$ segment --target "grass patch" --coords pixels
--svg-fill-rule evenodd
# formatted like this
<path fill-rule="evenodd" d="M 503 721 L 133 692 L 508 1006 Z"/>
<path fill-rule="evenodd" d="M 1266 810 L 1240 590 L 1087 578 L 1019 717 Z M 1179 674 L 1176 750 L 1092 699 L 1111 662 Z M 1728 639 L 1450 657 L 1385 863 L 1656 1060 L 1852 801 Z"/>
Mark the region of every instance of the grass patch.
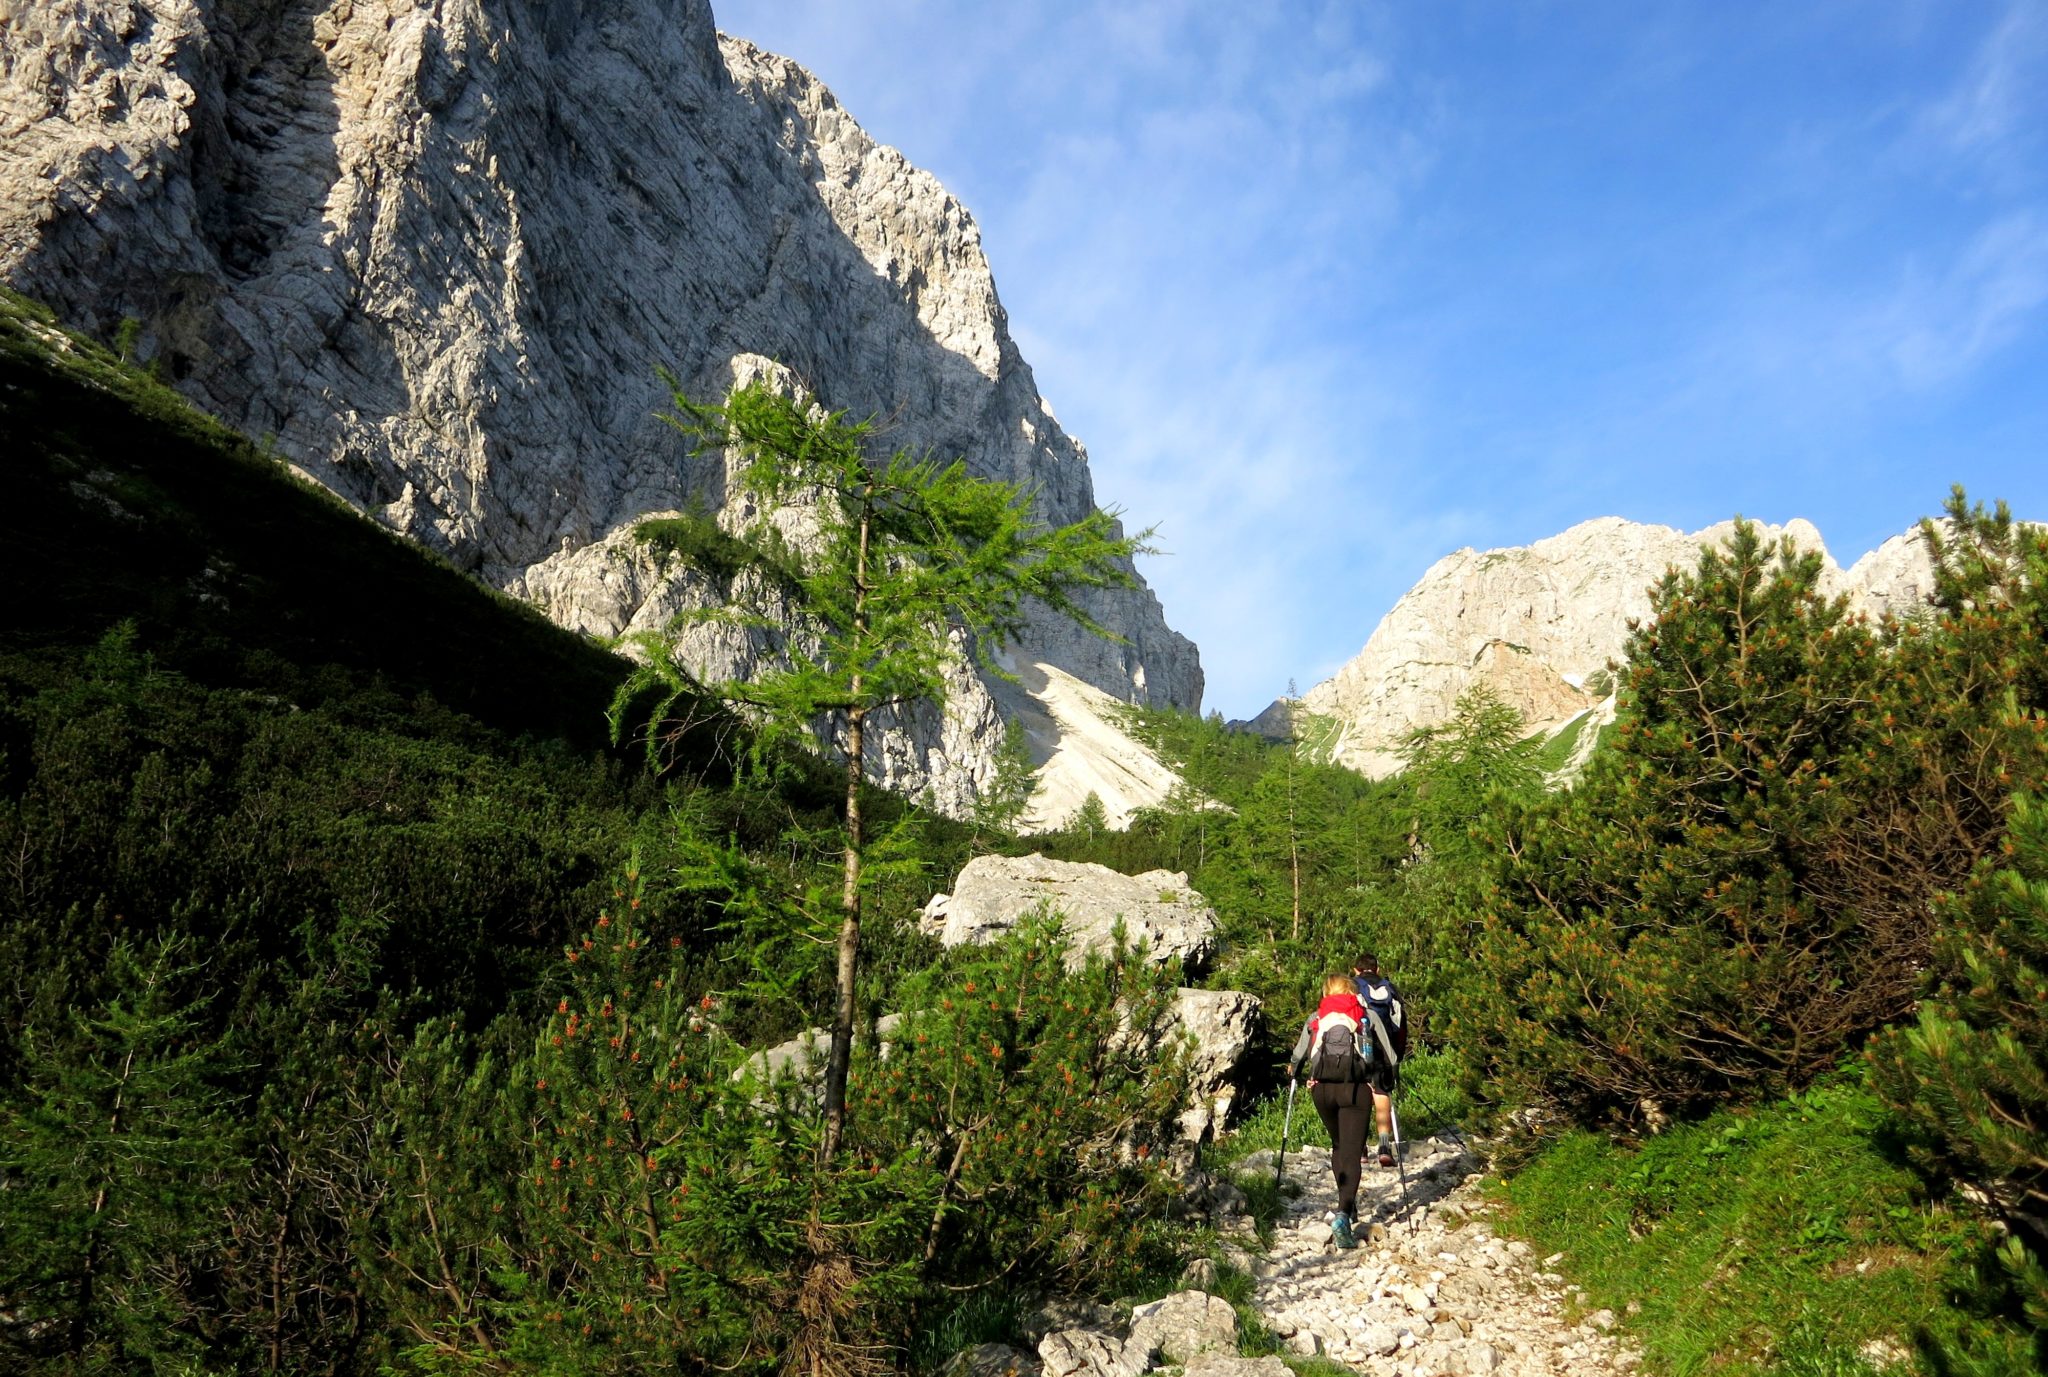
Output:
<path fill-rule="evenodd" d="M 1555 774 L 1569 761 L 1593 715 L 1589 708 L 1569 722 L 1542 744 L 1533 758 L 1534 767 L 1545 779 Z"/>
<path fill-rule="evenodd" d="M 1274 1231 L 1293 1193 L 1269 1171 L 1235 1171 L 1228 1174 L 1230 1178 L 1246 1196 L 1248 1213 L 1253 1222 L 1261 1247 L 1272 1247 Z"/>
<path fill-rule="evenodd" d="M 1985 1328 L 1950 1300 L 1966 1266 L 1982 1243 L 1981 1229 L 1929 1200 L 1919 1180 L 1883 1143 L 1887 1117 L 1872 1093 L 1846 1075 L 1752 1112 L 1724 1111 L 1630 1149 L 1581 1131 L 1550 1145 L 1500 1188 L 1512 1228 L 1543 1252 L 1564 1251 L 1568 1269 L 1598 1307 L 1642 1306 L 1628 1324 L 1655 1367 L 1680 1375 L 1706 1371 L 1760 1371 L 1816 1377 L 1848 1377 L 1874 1371 L 1859 1351 L 1875 1339 L 1910 1349 L 1918 1332 L 1953 1339 L 1963 1327 Z"/>
<path fill-rule="evenodd" d="M 1002 1343 L 1028 1349 L 1022 1338 L 1023 1302 L 1014 1291 L 986 1290 L 968 1293 L 960 1302 L 933 1322 L 920 1327 L 906 1357 L 907 1370 L 916 1373 L 937 1373 L 959 1351 L 984 1343 Z"/>

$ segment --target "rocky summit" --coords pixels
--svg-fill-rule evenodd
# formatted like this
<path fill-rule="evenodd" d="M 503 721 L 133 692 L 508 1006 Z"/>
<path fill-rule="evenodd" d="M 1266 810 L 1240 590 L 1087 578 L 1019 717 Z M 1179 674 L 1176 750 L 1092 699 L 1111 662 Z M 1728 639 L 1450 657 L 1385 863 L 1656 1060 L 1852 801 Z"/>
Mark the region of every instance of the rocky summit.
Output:
<path fill-rule="evenodd" d="M 1401 768 L 1400 744 L 1410 732 L 1447 721 L 1460 694 L 1483 683 L 1521 713 L 1530 731 L 1555 732 L 1585 715 L 1609 710 L 1608 666 L 1622 655 L 1631 620 L 1649 615 L 1652 587 L 1669 567 L 1692 568 L 1703 546 L 1721 546 L 1734 529 L 1731 521 L 1692 533 L 1610 517 L 1592 520 L 1525 547 L 1452 553 L 1434 564 L 1382 619 L 1359 654 L 1303 698 L 1305 708 L 1337 722 L 1336 758 L 1377 778 Z M 1922 603 L 1931 589 L 1931 564 L 1917 531 L 1895 536 L 1845 570 L 1828 557 L 1819 531 L 1796 518 L 1782 527 L 1762 525 L 1762 534 L 1824 555 L 1824 590 L 1847 596 L 1854 609 L 1876 615 Z"/>
<path fill-rule="evenodd" d="M 0 12 L 0 279 L 108 339 L 122 332 L 186 394 L 351 502 L 572 628 L 605 636 L 654 626 L 716 595 L 703 575 L 653 564 L 629 536 L 644 515 L 726 508 L 727 471 L 656 418 L 668 399 L 657 366 L 701 399 L 765 370 L 782 368 L 835 408 L 880 417 L 887 444 L 963 457 L 977 473 L 1030 484 L 1048 521 L 1072 521 L 1096 506 L 1085 450 L 1059 426 L 1011 337 L 972 215 L 933 178 L 869 136 L 804 68 L 718 32 L 705 0 L 566 6 L 531 0 L 289 0 L 273 5 L 157 0 L 50 0 Z M 1120 702 L 1198 708 L 1203 682 L 1197 654 L 1143 584 L 1097 596 L 1088 610 L 1122 640 L 1101 640 L 1045 617 L 1016 646 L 1017 663 L 1053 667 Z M 897 724 L 876 745 L 884 781 L 959 811 L 991 775 L 1001 723 L 987 682 L 962 670 L 949 712 Z M 686 655 L 706 675 L 742 675 L 774 646 L 706 627 Z"/>

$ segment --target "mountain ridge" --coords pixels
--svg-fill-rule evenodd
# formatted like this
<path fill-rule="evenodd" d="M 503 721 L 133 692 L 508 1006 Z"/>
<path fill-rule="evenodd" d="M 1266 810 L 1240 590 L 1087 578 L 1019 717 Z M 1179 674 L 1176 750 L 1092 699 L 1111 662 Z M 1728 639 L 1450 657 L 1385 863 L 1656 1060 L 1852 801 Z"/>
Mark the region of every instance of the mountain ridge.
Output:
<path fill-rule="evenodd" d="M 1048 522 L 1072 521 L 1096 505 L 1085 449 L 1060 429 L 1010 335 L 972 215 L 933 178 L 869 136 L 799 64 L 719 34 L 705 0 L 629 0 L 585 17 L 533 1 L 297 0 L 272 8 L 68 0 L 11 16 L 0 96 L 0 279 L 106 339 L 134 320 L 134 347 L 206 410 L 274 446 L 324 487 L 570 628 L 604 636 L 651 628 L 717 594 L 700 574 L 656 565 L 629 537 L 639 518 L 728 505 L 727 469 L 661 423 L 663 364 L 698 398 L 777 366 L 835 407 L 887 420 L 886 443 L 963 457 L 977 474 L 1030 484 Z M 1043 615 L 1016 649 L 1126 703 L 1199 707 L 1200 660 L 1133 569 L 1133 587 L 1091 597 L 1088 610 L 1122 638 L 1103 642 Z M 990 681 L 961 669 L 949 711 L 916 713 L 881 736 L 876 764 L 883 783 L 959 813 L 993 775 L 1001 724 Z M 743 677 L 773 646 L 692 631 L 684 657 L 706 678 Z"/>
<path fill-rule="evenodd" d="M 1525 546 L 1458 550 L 1439 558 L 1376 624 L 1363 649 L 1332 676 L 1303 694 L 1303 707 L 1339 723 L 1334 757 L 1378 779 L 1402 768 L 1401 743 L 1411 731 L 1447 721 L 1460 693 L 1486 683 L 1521 714 L 1529 733 L 1557 731 L 1584 713 L 1599 711 L 1610 690 L 1601 682 L 1608 663 L 1620 659 L 1630 619 L 1649 615 L 1651 587 L 1667 568 L 1692 568 L 1703 545 L 1721 545 L 1734 530 L 1733 519 L 1688 534 L 1672 527 L 1601 516 Z M 1813 523 L 1796 518 L 1780 526 L 1757 523 L 1766 540 L 1785 539 L 1824 558 L 1822 590 L 1848 596 L 1854 609 L 1876 616 L 1923 601 L 1931 586 L 1931 565 L 1916 530 L 1893 536 L 1845 570 L 1833 560 Z"/>

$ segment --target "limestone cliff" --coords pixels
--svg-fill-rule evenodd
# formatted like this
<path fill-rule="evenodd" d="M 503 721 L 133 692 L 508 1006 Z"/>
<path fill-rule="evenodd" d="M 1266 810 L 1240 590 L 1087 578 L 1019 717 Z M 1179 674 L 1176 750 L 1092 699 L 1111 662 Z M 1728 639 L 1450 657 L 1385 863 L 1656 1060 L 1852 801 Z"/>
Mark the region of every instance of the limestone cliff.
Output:
<path fill-rule="evenodd" d="M 1670 566 L 1693 568 L 1702 545 L 1720 545 L 1732 532 L 1732 522 L 1689 534 L 1667 527 L 1601 517 L 1525 547 L 1487 551 L 1461 550 L 1439 560 L 1379 623 L 1359 655 L 1304 697 L 1305 706 L 1338 722 L 1337 758 L 1377 778 L 1400 768 L 1399 744 L 1411 730 L 1446 721 L 1459 695 L 1483 681 L 1520 712 L 1532 731 L 1554 731 L 1581 714 L 1607 709 L 1606 666 L 1622 654 L 1630 619 L 1649 615 L 1651 587 Z M 1916 533 L 1896 536 L 1845 571 L 1827 557 L 1824 586 L 1873 616 L 1923 601 L 1931 589 L 1930 562 Z M 1799 547 L 1827 555 L 1818 530 L 1796 518 L 1784 527 L 1762 526 L 1766 537 L 1790 536 Z"/>
<path fill-rule="evenodd" d="M 726 474 L 654 417 L 666 398 L 653 369 L 665 364 L 699 397 L 774 359 L 835 407 L 886 418 L 888 443 L 964 456 L 975 472 L 1033 484 L 1048 520 L 1073 520 L 1095 505 L 1085 452 L 1056 422 L 1010 336 L 972 216 L 932 178 L 872 139 L 802 67 L 717 33 L 705 0 L 617 0 L 599 7 L 521 0 L 0 0 L 0 278 L 101 334 L 138 320 L 139 349 L 201 405 L 276 447 L 320 483 L 571 627 L 605 635 L 648 626 L 709 594 L 688 572 L 657 570 L 625 535 L 641 515 L 726 504 Z M 1199 706 L 1200 662 L 1143 585 L 1097 599 L 1093 613 L 1125 638 L 1115 645 L 1044 620 L 1017 650 L 1019 662 L 1052 665 L 1120 701 Z M 890 783 L 961 807 L 990 768 L 999 719 L 986 685 L 963 673 L 948 720 L 912 722 L 877 746 Z M 707 672 L 742 672 L 771 646 L 704 635 L 692 648 Z"/>

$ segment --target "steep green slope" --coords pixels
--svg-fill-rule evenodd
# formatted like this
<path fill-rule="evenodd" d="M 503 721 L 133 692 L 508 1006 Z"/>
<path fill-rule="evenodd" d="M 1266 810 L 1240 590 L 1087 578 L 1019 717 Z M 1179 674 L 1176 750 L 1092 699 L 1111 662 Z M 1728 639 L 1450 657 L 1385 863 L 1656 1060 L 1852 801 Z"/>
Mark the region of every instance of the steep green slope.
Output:
<path fill-rule="evenodd" d="M 587 748 L 603 743 L 602 707 L 626 668 L 621 660 L 366 521 L 262 451 L 87 340 L 65 333 L 33 302 L 0 294 L 0 449 L 0 547 L 8 552 L 0 584 L 0 652 L 49 652 L 88 646 L 118 621 L 133 621 L 157 661 L 207 683 L 320 695 L 322 686 L 375 680 L 403 701 L 427 693 L 439 704 L 507 734 L 550 736 Z"/>

